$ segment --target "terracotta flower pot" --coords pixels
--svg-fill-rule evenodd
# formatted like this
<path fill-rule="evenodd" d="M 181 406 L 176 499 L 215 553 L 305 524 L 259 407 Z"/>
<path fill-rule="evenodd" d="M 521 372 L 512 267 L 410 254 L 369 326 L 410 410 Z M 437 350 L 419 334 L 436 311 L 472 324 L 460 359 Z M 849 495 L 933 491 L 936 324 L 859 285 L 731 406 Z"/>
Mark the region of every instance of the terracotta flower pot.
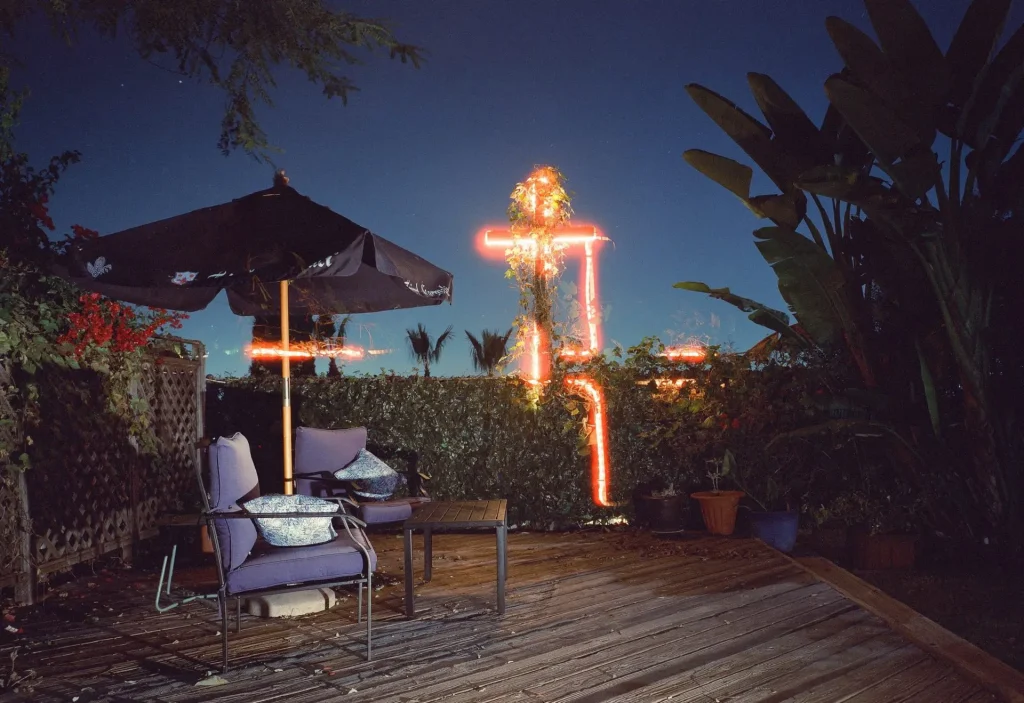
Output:
<path fill-rule="evenodd" d="M 700 503 L 703 520 L 709 533 L 720 535 L 731 535 L 735 528 L 736 517 L 739 501 L 745 494 L 740 491 L 703 491 L 690 495 Z"/>

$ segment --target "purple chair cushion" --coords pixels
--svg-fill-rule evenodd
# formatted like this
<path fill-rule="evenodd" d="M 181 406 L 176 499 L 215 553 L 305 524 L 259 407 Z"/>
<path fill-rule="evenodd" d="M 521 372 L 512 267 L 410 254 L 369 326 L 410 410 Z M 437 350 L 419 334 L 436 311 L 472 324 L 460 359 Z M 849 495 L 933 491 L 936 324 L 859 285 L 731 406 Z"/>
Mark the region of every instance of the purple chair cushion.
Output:
<path fill-rule="evenodd" d="M 359 512 L 361 519 L 369 525 L 399 522 L 403 522 L 412 515 L 414 505 L 407 500 L 392 500 L 394 501 L 366 502 L 360 504 Z"/>
<path fill-rule="evenodd" d="M 214 519 L 214 526 L 221 550 L 222 564 L 225 571 L 229 572 L 243 564 L 257 541 L 257 528 L 251 519 Z M 232 506 L 232 508 L 221 512 L 242 512 L 238 506 Z"/>
<path fill-rule="evenodd" d="M 240 510 L 237 503 L 259 496 L 258 479 L 248 442 L 242 434 L 237 433 L 230 437 L 220 437 L 209 447 L 210 491 L 211 509 L 216 512 L 235 512 Z M 256 527 L 250 519 L 226 519 L 215 521 L 214 527 L 220 544 L 223 568 L 229 571 L 243 563 L 257 540 Z"/>
<path fill-rule="evenodd" d="M 331 542 L 318 545 L 289 548 L 270 548 L 266 551 L 255 553 L 238 568 L 227 574 L 228 593 L 233 594 L 306 582 L 331 580 L 357 576 L 364 572 L 363 556 L 346 532 Z M 376 554 L 363 533 L 353 530 L 370 556 L 370 573 L 376 568 Z"/>
<path fill-rule="evenodd" d="M 366 427 L 330 430 L 302 427 L 296 429 L 294 470 L 296 474 L 320 472 L 325 471 L 331 473 L 351 463 L 366 446 L 367 432 Z"/>
<path fill-rule="evenodd" d="M 209 452 L 210 486 L 211 507 L 214 511 L 231 509 L 237 504 L 259 496 L 258 476 L 251 455 L 249 443 L 240 432 L 230 437 L 220 437 L 210 445 Z"/>

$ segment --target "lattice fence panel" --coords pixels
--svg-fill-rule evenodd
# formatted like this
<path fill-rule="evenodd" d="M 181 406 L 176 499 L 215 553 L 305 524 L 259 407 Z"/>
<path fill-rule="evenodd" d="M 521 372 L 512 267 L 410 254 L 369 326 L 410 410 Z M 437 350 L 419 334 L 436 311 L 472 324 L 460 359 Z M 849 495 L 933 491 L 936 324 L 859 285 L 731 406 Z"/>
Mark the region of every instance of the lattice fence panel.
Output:
<path fill-rule="evenodd" d="M 156 532 L 156 518 L 164 512 L 198 506 L 198 490 L 195 475 L 196 450 L 194 445 L 202 433 L 198 387 L 202 370 L 198 361 L 164 358 L 154 365 L 148 380 L 151 402 L 154 412 L 154 424 L 161 452 L 156 460 L 140 465 L 136 514 L 140 535 L 145 537 Z"/>
<path fill-rule="evenodd" d="M 198 393 L 202 362 L 165 356 L 154 359 L 137 381 L 136 391 L 149 400 L 152 428 L 157 440 L 157 454 L 139 454 L 129 440 L 126 424 L 108 411 L 100 377 L 87 371 L 48 373 L 41 387 L 41 407 L 48 409 L 44 422 L 33 428 L 33 468 L 27 474 L 33 534 L 32 560 L 40 576 L 58 571 L 118 549 L 130 548 L 134 542 L 157 534 L 157 517 L 165 511 L 189 507 L 196 492 L 194 468 L 196 457 L 195 443 L 201 434 Z M 0 510 L 3 506 L 3 496 L 0 492 Z"/>
<path fill-rule="evenodd" d="M 32 469 L 26 474 L 34 535 L 32 559 L 39 574 L 55 572 L 131 544 L 134 530 L 131 502 L 131 481 L 138 455 L 130 443 L 126 424 L 107 410 L 102 380 L 97 374 L 85 371 L 73 372 L 53 369 L 40 379 L 40 406 L 44 413 L 42 421 L 30 429 L 33 438 Z"/>
<path fill-rule="evenodd" d="M 28 526 L 21 524 L 25 521 L 22 515 L 20 497 L 19 478 L 14 472 L 4 471 L 0 475 L 0 586 L 14 585 L 23 572 L 23 562 L 21 544 L 21 535 Z M 0 362 L 0 434 L 4 446 L 13 447 L 21 444 L 21 422 L 6 390 L 12 383 L 9 366 L 6 362 Z"/>

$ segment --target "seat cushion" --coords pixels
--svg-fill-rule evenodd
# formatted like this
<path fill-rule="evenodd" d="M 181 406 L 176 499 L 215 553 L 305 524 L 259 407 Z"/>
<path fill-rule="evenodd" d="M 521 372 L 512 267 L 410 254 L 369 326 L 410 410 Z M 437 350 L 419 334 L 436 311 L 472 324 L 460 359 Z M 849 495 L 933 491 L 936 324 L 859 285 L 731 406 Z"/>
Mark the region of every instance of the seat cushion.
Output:
<path fill-rule="evenodd" d="M 263 513 L 283 514 L 281 518 L 253 518 L 258 531 L 265 541 L 274 546 L 285 547 L 294 547 L 320 544 L 332 541 L 337 535 L 329 515 L 323 518 L 299 517 L 284 517 L 289 513 L 315 513 L 336 514 L 339 508 L 337 504 L 326 500 L 305 495 L 265 495 L 246 502 L 243 506 L 247 512 L 256 514 Z"/>
<path fill-rule="evenodd" d="M 410 502 L 403 500 L 396 500 L 392 501 L 368 502 L 360 504 L 359 513 L 361 519 L 369 525 L 403 522 L 411 516 L 413 511 L 413 506 Z"/>
<path fill-rule="evenodd" d="M 227 574 L 228 592 L 232 594 L 310 582 L 319 582 L 358 576 L 364 572 L 364 557 L 346 531 L 332 541 L 321 545 L 289 548 L 270 547 L 258 549 L 240 566 Z M 370 573 L 376 568 L 376 554 L 363 533 L 353 529 L 353 533 L 366 549 L 370 558 Z"/>
<path fill-rule="evenodd" d="M 294 470 L 296 474 L 322 472 L 333 472 L 352 462 L 366 445 L 367 431 L 365 427 L 329 430 L 304 427 L 296 428 Z"/>

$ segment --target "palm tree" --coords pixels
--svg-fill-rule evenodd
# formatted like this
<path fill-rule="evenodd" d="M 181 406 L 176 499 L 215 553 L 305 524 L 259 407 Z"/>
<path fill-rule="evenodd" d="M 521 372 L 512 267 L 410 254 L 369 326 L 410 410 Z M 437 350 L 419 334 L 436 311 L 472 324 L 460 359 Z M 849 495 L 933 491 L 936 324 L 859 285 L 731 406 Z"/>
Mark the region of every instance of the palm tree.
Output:
<path fill-rule="evenodd" d="M 411 354 L 415 360 L 423 365 L 425 378 L 430 378 L 430 364 L 435 363 L 439 360 L 441 352 L 453 329 L 451 325 L 434 341 L 424 326 L 420 322 L 415 329 L 407 329 L 407 333 Z"/>
<path fill-rule="evenodd" d="M 492 376 L 503 366 L 503 362 L 507 352 L 507 343 L 513 332 L 511 327 L 503 336 L 496 331 L 483 330 L 479 340 L 467 330 L 466 334 L 472 347 L 472 361 L 476 370 L 485 372 L 487 376 Z"/>

